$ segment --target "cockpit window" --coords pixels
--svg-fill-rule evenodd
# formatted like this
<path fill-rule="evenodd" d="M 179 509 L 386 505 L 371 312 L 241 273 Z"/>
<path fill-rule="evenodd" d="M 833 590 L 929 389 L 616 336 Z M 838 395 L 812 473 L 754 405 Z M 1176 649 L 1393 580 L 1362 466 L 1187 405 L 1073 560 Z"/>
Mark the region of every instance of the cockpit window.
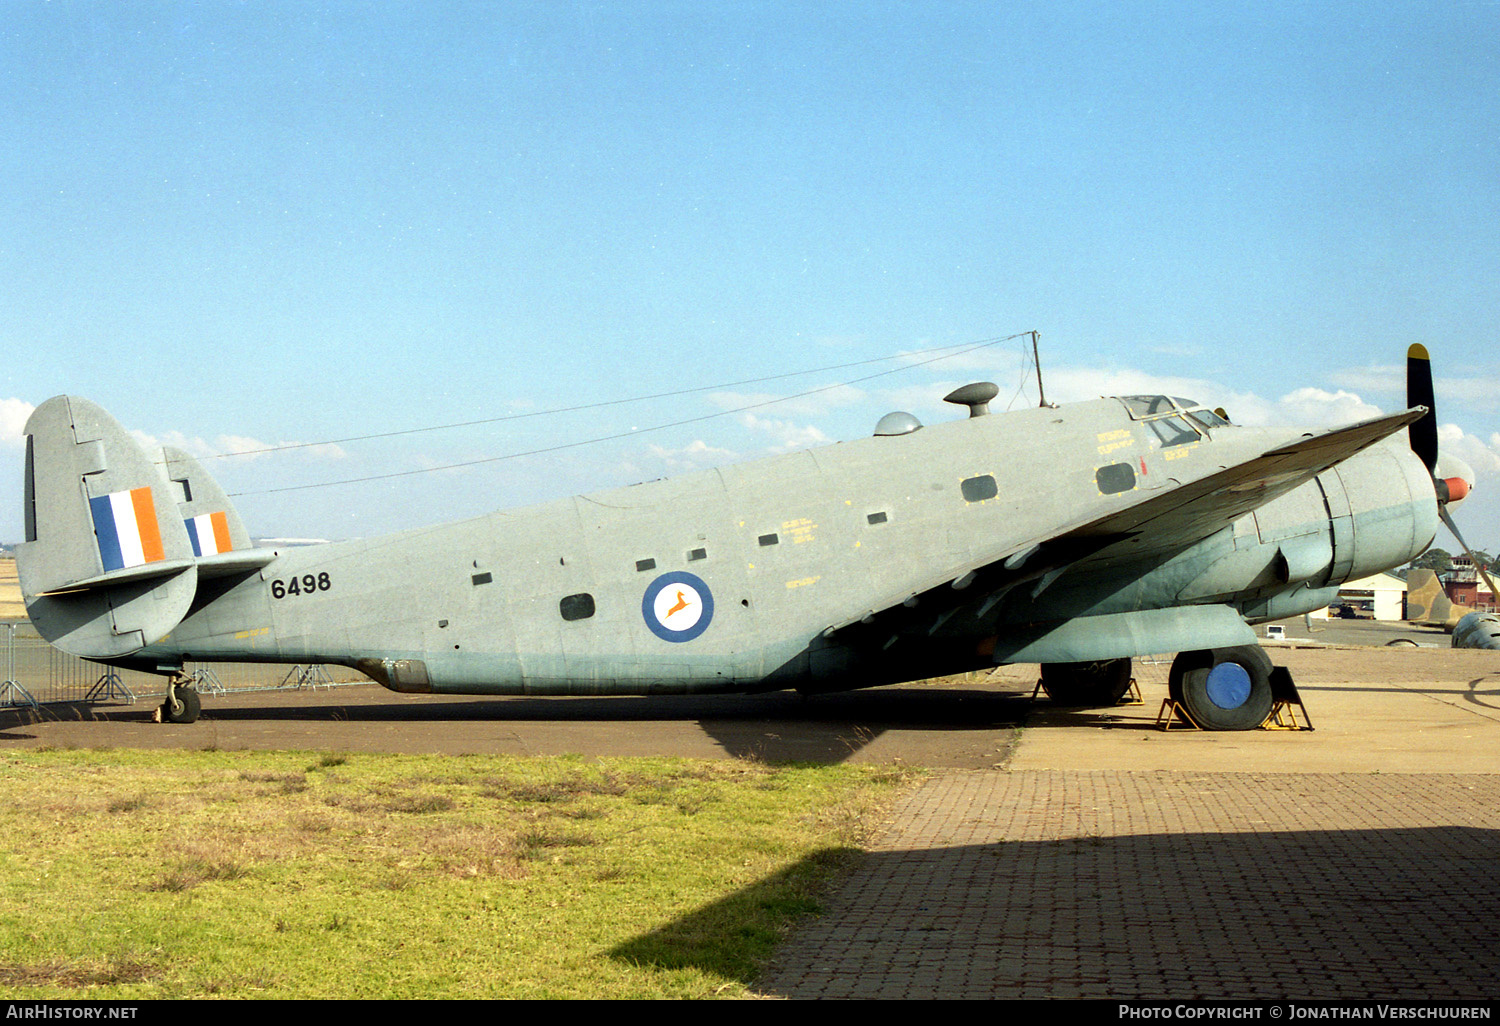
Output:
<path fill-rule="evenodd" d="M 1181 415 L 1148 419 L 1147 425 L 1160 441 L 1163 448 L 1197 442 L 1200 436 Z"/>
<path fill-rule="evenodd" d="M 1125 404 L 1133 419 L 1140 419 L 1151 416 L 1175 412 L 1171 399 L 1163 395 L 1135 395 L 1120 397 L 1121 401 Z"/>
<path fill-rule="evenodd" d="M 1213 411 L 1206 409 L 1196 409 L 1188 412 L 1188 416 L 1204 427 L 1209 429 L 1228 426 L 1228 421 L 1221 417 Z"/>
<path fill-rule="evenodd" d="M 1161 395 L 1135 395 L 1119 397 L 1133 420 L 1151 422 L 1157 418 L 1166 418 L 1177 423 L 1153 426 L 1153 430 L 1164 445 L 1174 445 L 1199 439 L 1199 433 L 1192 425 L 1207 430 L 1229 426 L 1227 420 L 1193 400 Z M 1184 413 L 1190 421 L 1182 421 Z"/>

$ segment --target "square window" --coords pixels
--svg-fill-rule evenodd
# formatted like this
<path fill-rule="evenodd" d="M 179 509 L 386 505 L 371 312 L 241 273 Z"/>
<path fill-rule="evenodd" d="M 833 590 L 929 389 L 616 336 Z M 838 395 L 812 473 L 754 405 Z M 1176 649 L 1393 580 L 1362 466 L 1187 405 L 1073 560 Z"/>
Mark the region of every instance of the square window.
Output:
<path fill-rule="evenodd" d="M 595 602 L 593 596 L 587 593 L 580 593 L 564 597 L 560 602 L 559 607 L 562 618 L 566 621 L 574 621 L 588 618 L 593 616 L 595 612 Z"/>
<path fill-rule="evenodd" d="M 873 525 L 886 523 L 888 519 L 887 514 L 883 511 L 867 514 L 867 520 L 868 524 Z"/>
<path fill-rule="evenodd" d="M 706 559 L 706 550 L 702 548 L 692 549 L 688 554 L 688 561 L 696 561 Z"/>
<path fill-rule="evenodd" d="M 980 502 L 996 497 L 998 490 L 995 479 L 988 474 L 967 479 L 961 482 L 961 493 L 964 499 L 969 502 Z"/>
<path fill-rule="evenodd" d="M 652 558 L 637 560 L 635 563 L 635 569 L 639 572 L 651 570 L 655 568 L 657 562 Z"/>

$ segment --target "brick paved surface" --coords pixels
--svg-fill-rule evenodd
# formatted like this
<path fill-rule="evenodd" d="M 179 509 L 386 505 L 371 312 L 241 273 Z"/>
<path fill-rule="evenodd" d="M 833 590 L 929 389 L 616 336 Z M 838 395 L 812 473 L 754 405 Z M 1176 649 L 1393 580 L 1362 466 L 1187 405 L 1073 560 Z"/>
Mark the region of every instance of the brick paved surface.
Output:
<path fill-rule="evenodd" d="M 1484 774 L 1404 775 L 1090 771 L 954 771 L 932 780 L 909 798 L 893 826 L 822 916 L 789 941 L 756 988 L 767 996 L 858 998 L 1354 998 L 1477 999 L 1500 994 L 1500 777 Z"/>

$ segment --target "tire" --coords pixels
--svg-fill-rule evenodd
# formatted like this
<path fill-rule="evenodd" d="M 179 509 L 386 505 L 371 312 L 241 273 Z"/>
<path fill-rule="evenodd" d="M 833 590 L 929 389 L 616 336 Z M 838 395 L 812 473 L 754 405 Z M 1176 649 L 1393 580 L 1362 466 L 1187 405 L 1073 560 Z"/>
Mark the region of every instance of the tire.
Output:
<path fill-rule="evenodd" d="M 1178 679 L 1181 696 L 1178 700 L 1192 721 L 1203 730 L 1246 730 L 1259 728 L 1269 716 L 1273 705 L 1270 680 L 1272 665 L 1269 657 L 1257 646 L 1241 646 L 1196 653 L 1180 653 L 1174 664 L 1171 679 Z"/>
<path fill-rule="evenodd" d="M 1168 679 L 1169 696 L 1180 708 L 1184 703 L 1184 698 L 1182 681 L 1184 674 L 1195 669 L 1212 667 L 1213 653 L 1206 650 L 1182 651 L 1176 656 L 1170 669 Z"/>
<path fill-rule="evenodd" d="M 1042 681 L 1052 701 L 1058 705 L 1080 707 L 1103 707 L 1117 704 L 1130 687 L 1131 660 L 1127 658 L 1077 663 L 1043 664 L 1041 668 Z"/>
<path fill-rule="evenodd" d="M 201 709 L 201 700 L 197 692 L 189 687 L 176 687 L 175 692 L 175 702 L 171 694 L 162 705 L 162 721 L 178 724 L 189 724 L 195 722 L 199 717 Z"/>

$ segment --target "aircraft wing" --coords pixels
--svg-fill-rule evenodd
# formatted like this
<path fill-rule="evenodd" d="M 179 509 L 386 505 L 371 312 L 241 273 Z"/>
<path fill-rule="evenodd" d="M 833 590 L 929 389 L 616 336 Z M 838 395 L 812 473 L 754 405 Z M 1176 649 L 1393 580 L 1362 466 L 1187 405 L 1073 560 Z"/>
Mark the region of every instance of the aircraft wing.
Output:
<path fill-rule="evenodd" d="M 1324 471 L 1385 438 L 1421 417 L 1426 408 L 1416 407 L 1396 414 L 1375 418 L 1282 445 L 1178 487 L 1148 493 L 1139 501 L 1092 520 L 1060 525 L 1056 530 L 1025 540 L 1006 555 L 948 569 L 899 594 L 888 594 L 865 613 L 824 630 L 823 637 L 845 636 L 865 631 L 896 632 L 923 627 L 934 633 L 950 615 L 979 596 L 986 596 L 978 615 L 983 616 L 1014 588 L 1029 583 L 1037 595 L 1068 568 L 1089 561 L 1132 560 L 1153 554 L 1175 552 L 1207 538 L 1253 510 L 1288 493 Z"/>

